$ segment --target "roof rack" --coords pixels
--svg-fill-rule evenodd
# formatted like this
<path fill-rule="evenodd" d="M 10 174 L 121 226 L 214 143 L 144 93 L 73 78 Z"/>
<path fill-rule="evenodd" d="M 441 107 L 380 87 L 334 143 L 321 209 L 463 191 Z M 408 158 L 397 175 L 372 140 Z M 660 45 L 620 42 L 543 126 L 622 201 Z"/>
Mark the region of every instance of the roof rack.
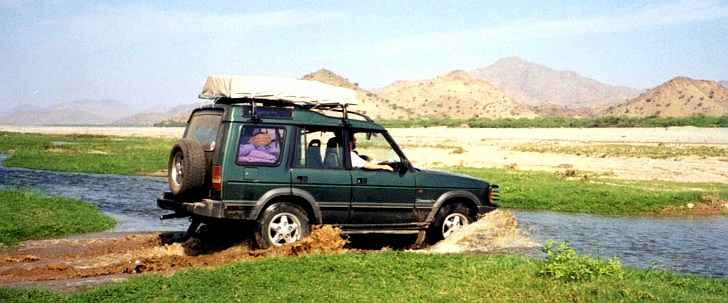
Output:
<path fill-rule="evenodd" d="M 338 112 L 342 113 L 342 119 L 346 123 L 349 118 L 349 114 L 351 114 L 362 117 L 368 122 L 374 122 L 368 115 L 354 111 L 350 111 L 347 107 L 351 104 L 341 103 L 320 103 L 316 104 L 310 103 L 293 102 L 286 100 L 277 100 L 253 98 L 228 98 L 224 97 L 213 100 L 215 104 L 250 104 L 251 108 L 251 115 L 255 121 L 260 119 L 257 113 L 257 105 L 260 104 L 264 106 L 293 107 L 309 110 Z M 326 115 L 322 111 L 321 114 Z"/>
<path fill-rule="evenodd" d="M 335 86 L 316 81 L 284 78 L 252 76 L 210 75 L 207 79 L 199 96 L 203 99 L 210 99 L 217 103 L 227 104 L 232 103 L 251 103 L 253 119 L 257 119 L 256 107 L 258 103 L 275 106 L 293 106 L 311 110 L 323 110 L 341 112 L 345 123 L 348 118 L 348 105 L 357 104 L 357 93 L 350 89 Z M 351 112 L 357 115 L 363 117 L 368 121 L 372 121 L 368 116 L 359 113 Z"/>

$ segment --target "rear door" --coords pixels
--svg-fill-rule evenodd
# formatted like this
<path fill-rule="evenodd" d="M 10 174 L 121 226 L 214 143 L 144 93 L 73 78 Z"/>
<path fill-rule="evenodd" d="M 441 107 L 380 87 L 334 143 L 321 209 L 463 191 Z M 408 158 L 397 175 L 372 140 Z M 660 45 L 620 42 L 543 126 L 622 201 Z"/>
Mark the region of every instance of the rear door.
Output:
<path fill-rule="evenodd" d="M 293 190 L 300 190 L 311 195 L 318 204 L 322 214 L 323 224 L 341 224 L 346 223 L 349 213 L 349 205 L 351 197 L 351 179 L 350 172 L 344 167 L 344 148 L 341 144 L 341 129 L 305 126 L 297 128 L 297 139 L 293 162 L 291 166 L 291 177 Z"/>
<path fill-rule="evenodd" d="M 230 143 L 226 147 L 223 172 L 225 185 L 223 185 L 223 199 L 229 202 L 235 202 L 253 206 L 263 194 L 273 189 L 279 189 L 285 191 L 290 191 L 290 174 L 287 167 L 288 154 L 287 150 L 291 128 L 287 126 L 260 124 L 235 124 L 231 129 L 228 139 Z"/>

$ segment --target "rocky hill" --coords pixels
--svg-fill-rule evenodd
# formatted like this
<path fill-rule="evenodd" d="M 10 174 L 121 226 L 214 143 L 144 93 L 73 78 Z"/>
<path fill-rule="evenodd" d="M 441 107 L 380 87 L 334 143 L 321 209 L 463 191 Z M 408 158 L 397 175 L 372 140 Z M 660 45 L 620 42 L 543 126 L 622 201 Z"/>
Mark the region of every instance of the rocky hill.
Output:
<path fill-rule="evenodd" d="M 363 89 L 356 83 L 352 83 L 347 79 L 327 69 L 322 69 L 305 75 L 301 79 L 308 80 L 312 80 L 340 87 L 348 88 L 356 91 L 360 102 L 353 110 L 363 113 L 374 119 L 402 119 L 411 118 L 412 116 L 405 108 L 390 100 L 384 98 L 368 90 Z"/>
<path fill-rule="evenodd" d="M 106 125 L 133 114 L 128 105 L 118 101 L 112 100 L 76 100 L 78 101 L 65 102 L 46 107 L 19 107 L 12 112 L 4 115 L 0 118 L 0 124 L 23 125 Z"/>
<path fill-rule="evenodd" d="M 727 88 L 728 88 L 728 81 L 720 81 L 719 84 L 724 87 Z"/>
<path fill-rule="evenodd" d="M 532 105 L 538 105 L 548 103 L 560 106 L 577 107 L 588 107 L 620 103 L 637 96 L 641 91 L 632 88 L 608 85 L 570 71 L 559 71 L 515 57 L 501 59 L 488 66 L 471 71 L 474 77 L 488 81 L 516 100 Z"/>
<path fill-rule="evenodd" d="M 485 81 L 474 78 L 465 71 L 457 70 L 433 79 L 416 81 L 398 81 L 385 87 L 377 92 L 382 98 L 394 101 L 399 105 L 408 109 L 410 115 L 418 117 L 437 117 L 460 118 L 487 117 L 492 118 L 521 117 L 533 117 L 538 116 L 525 105 L 517 102 L 505 95 L 502 91 Z"/>
<path fill-rule="evenodd" d="M 698 80 L 685 77 L 676 77 L 646 92 L 624 104 L 611 107 L 604 112 L 609 115 L 621 115 L 639 117 L 651 116 L 672 117 L 683 117 L 697 115 L 715 116 L 728 114 L 728 90 L 714 81 Z"/>

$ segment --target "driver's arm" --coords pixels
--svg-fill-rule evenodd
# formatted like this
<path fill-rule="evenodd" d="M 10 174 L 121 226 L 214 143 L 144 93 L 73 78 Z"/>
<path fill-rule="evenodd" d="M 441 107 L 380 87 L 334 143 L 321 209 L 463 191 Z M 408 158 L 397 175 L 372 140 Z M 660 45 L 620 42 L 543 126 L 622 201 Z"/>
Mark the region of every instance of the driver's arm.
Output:
<path fill-rule="evenodd" d="M 375 170 L 379 170 L 379 169 L 388 171 L 392 172 L 393 170 L 394 169 L 390 166 L 385 164 L 380 164 L 373 162 L 369 161 L 368 163 L 367 161 L 364 167 L 366 169 Z"/>

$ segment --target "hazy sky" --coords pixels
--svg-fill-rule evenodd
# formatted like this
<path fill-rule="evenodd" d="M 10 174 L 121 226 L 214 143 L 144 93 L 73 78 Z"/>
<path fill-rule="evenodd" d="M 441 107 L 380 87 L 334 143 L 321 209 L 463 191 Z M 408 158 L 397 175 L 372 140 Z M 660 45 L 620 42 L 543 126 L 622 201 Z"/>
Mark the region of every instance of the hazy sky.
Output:
<path fill-rule="evenodd" d="M 44 105 L 68 100 L 113 98 L 143 108 L 191 102 L 195 99 L 207 75 L 217 73 L 297 77 L 325 66 L 367 88 L 383 86 L 394 80 L 427 78 L 454 69 L 471 69 L 490 64 L 501 57 L 516 56 L 557 69 L 571 70 L 606 83 L 642 88 L 656 85 L 676 75 L 718 80 L 728 79 L 728 1 L 589 1 L 512 1 L 401 1 L 335 1 L 260 3 L 249 1 L 105 1 L 42 1 L 0 0 L 0 57 L 3 61 L 0 77 L 0 108 L 4 110 L 29 102 Z"/>

